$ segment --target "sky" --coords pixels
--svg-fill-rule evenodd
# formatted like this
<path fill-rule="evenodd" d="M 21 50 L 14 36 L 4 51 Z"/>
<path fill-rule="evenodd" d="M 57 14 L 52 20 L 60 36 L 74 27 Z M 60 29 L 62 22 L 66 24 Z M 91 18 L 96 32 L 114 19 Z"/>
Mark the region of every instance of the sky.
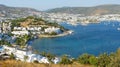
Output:
<path fill-rule="evenodd" d="M 0 0 L 0 4 L 1 4 L 14 7 L 27 7 L 34 8 L 38 10 L 43 10 L 41 11 L 53 8 L 64 7 L 81 7 L 86 6 L 84 7 L 88 6 L 86 7 L 91 6 L 101 5 L 108 4 L 120 4 L 120 0 Z"/>

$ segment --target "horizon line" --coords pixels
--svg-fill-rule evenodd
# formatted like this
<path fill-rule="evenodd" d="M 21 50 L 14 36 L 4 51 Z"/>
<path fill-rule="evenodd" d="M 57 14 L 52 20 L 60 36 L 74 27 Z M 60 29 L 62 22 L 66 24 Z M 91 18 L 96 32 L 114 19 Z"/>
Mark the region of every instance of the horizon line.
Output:
<path fill-rule="evenodd" d="M 41 10 L 33 7 L 20 6 L 12 6 L 4 4 L 0 4 L 0 5 L 8 7 L 12 7 L 21 8 L 29 8 L 34 9 L 40 11 L 45 11 L 58 8 L 71 7 L 94 7 L 101 6 L 114 5 L 120 5 L 120 4 L 104 4 L 96 5 L 92 6 L 94 5 L 90 6 L 64 6 L 51 8 Z"/>

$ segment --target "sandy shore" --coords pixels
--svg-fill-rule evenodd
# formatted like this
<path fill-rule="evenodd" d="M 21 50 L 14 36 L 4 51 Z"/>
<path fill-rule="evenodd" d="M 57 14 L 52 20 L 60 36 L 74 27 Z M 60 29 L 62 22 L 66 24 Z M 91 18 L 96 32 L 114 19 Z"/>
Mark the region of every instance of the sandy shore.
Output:
<path fill-rule="evenodd" d="M 74 33 L 72 32 L 74 31 L 71 30 L 67 31 L 57 35 L 41 35 L 40 33 L 39 37 L 46 37 L 44 38 L 53 37 L 59 37 L 68 35 Z"/>

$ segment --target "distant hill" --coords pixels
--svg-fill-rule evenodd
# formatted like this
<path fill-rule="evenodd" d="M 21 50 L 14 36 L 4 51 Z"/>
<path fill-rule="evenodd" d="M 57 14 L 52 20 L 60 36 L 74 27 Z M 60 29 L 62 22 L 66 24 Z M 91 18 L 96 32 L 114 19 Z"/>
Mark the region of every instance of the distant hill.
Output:
<path fill-rule="evenodd" d="M 77 14 L 91 15 L 96 15 L 109 14 L 120 14 L 120 5 L 98 5 L 100 6 L 88 7 L 66 7 L 51 9 L 50 9 L 45 12 L 52 13 L 64 13 Z"/>
<path fill-rule="evenodd" d="M 77 14 L 92 15 L 96 15 L 111 14 L 120 14 L 120 5 L 102 5 L 91 7 L 66 7 L 58 8 L 50 9 L 46 11 L 39 11 L 35 9 L 31 8 L 19 7 L 11 7 L 3 5 L 0 4 L 0 17 L 6 17 L 11 18 L 16 17 L 14 18 L 18 17 L 22 17 L 31 16 L 38 15 L 38 13 L 42 13 L 43 15 L 47 13 L 44 12 L 51 13 L 64 13 Z"/>
<path fill-rule="evenodd" d="M 30 8 L 18 7 L 9 7 L 4 5 L 0 5 L 0 16 L 5 17 L 22 17 L 32 15 L 34 15 L 34 13 L 39 12 L 41 12 L 35 9 Z"/>

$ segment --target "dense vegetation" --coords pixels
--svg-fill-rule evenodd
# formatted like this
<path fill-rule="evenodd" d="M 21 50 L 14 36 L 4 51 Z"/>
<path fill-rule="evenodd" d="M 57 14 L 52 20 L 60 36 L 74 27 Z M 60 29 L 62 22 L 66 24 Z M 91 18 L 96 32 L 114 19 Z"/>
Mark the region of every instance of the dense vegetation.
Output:
<path fill-rule="evenodd" d="M 78 58 L 74 59 L 69 57 L 65 55 L 61 57 L 61 62 L 58 64 L 62 64 L 67 65 L 65 64 L 69 65 L 67 64 L 73 64 L 74 62 L 85 65 L 89 65 L 95 67 L 120 67 L 120 50 L 119 48 L 116 52 L 109 54 L 105 53 L 101 54 L 98 56 L 97 57 L 93 55 L 87 54 L 86 53 L 79 56 Z M 46 56 L 48 54 L 44 54 L 44 53 L 42 54 Z M 53 56 L 49 54 L 49 56 L 53 57 Z"/>
<path fill-rule="evenodd" d="M 31 35 L 23 35 L 25 36 L 18 37 L 15 42 L 16 44 L 17 45 L 21 46 L 25 46 L 29 40 L 33 38 Z"/>
<path fill-rule="evenodd" d="M 68 57 L 69 56 L 64 55 L 61 57 L 61 61 L 60 64 L 65 64 L 63 65 L 68 64 L 72 64 L 73 62 L 73 60 Z"/>
<path fill-rule="evenodd" d="M 45 20 L 44 20 L 41 18 L 30 16 L 29 16 L 25 18 L 21 18 L 10 21 L 12 22 L 12 27 L 11 25 L 12 29 L 12 31 L 15 26 L 16 26 L 20 27 L 19 26 L 25 27 L 23 26 L 35 26 L 33 27 L 38 26 L 42 26 L 42 29 L 49 27 L 53 27 L 51 26 L 57 27 L 61 29 L 61 31 L 65 31 L 69 29 L 66 29 L 62 26 L 55 22 L 49 22 Z"/>
<path fill-rule="evenodd" d="M 93 65 L 99 67 L 120 67 L 120 49 L 119 49 L 114 53 L 109 54 L 105 53 L 101 54 L 97 57 L 93 56 L 94 55 L 84 54 L 78 57 L 77 62 L 78 60 L 78 63 L 84 64 L 88 64 Z"/>
<path fill-rule="evenodd" d="M 10 42 L 9 42 L 5 40 L 0 40 L 0 45 L 6 45 L 11 46 Z"/>

